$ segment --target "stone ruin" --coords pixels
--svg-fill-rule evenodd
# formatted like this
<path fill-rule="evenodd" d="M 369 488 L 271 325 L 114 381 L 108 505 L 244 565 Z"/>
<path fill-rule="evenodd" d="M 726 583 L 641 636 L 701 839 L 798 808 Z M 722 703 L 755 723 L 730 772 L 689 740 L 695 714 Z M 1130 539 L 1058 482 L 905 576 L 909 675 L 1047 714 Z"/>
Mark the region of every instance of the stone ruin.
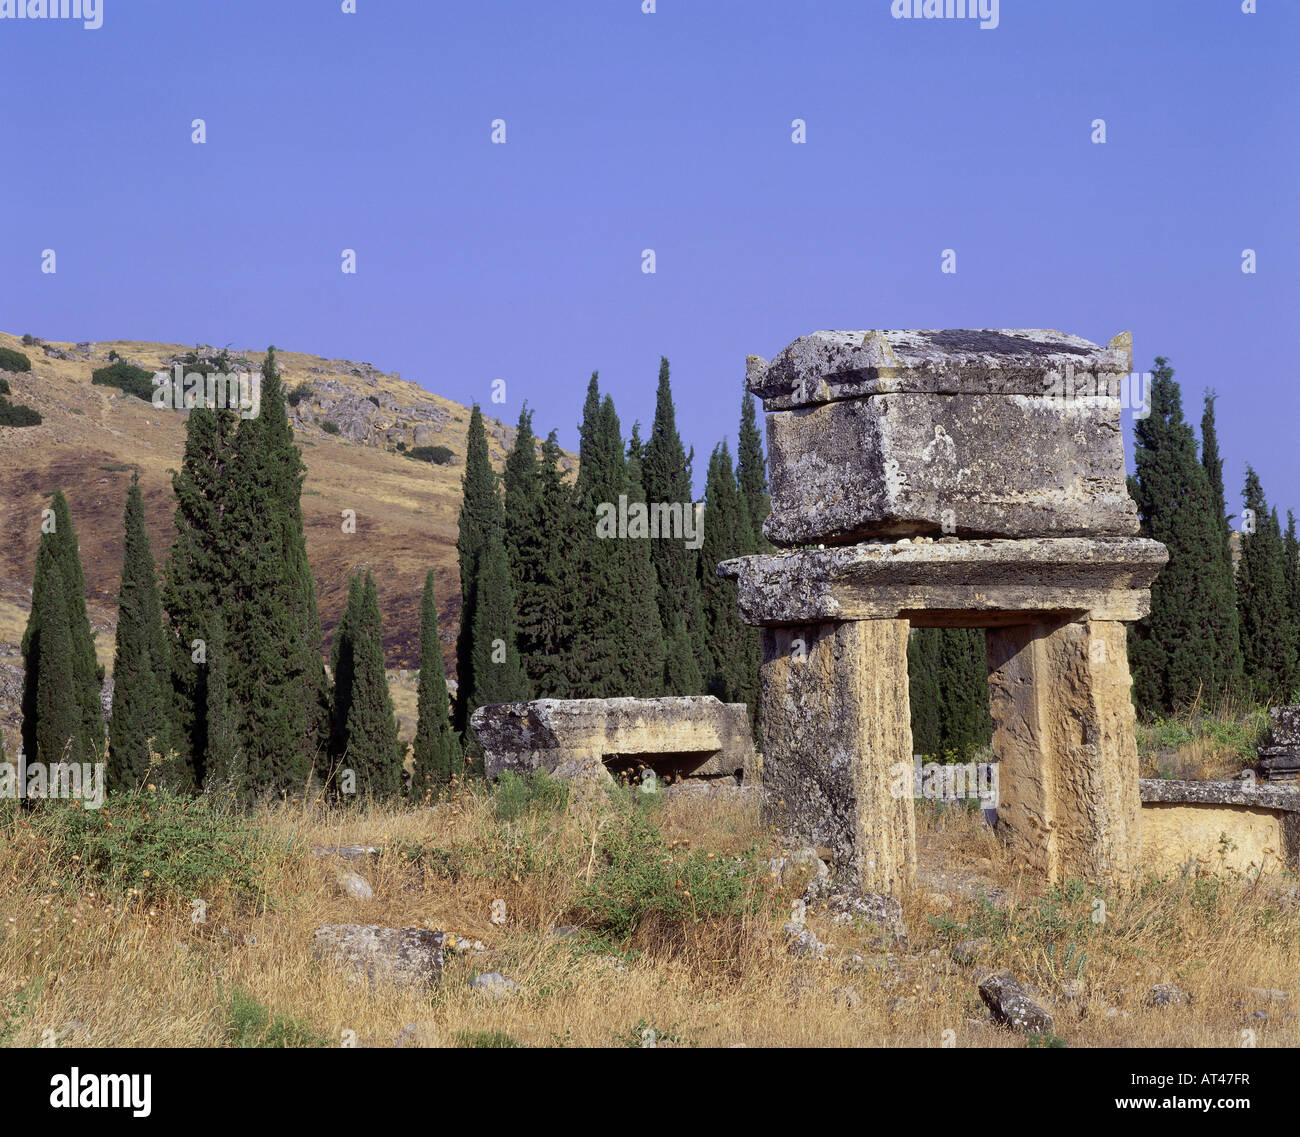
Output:
<path fill-rule="evenodd" d="M 803 843 L 830 850 L 834 875 L 864 891 L 897 894 L 914 881 L 916 861 L 907 646 L 911 626 L 986 628 L 994 751 L 1000 767 L 998 822 L 1018 860 L 1048 878 L 1123 881 L 1139 863 L 1141 802 L 1124 624 L 1149 613 L 1149 587 L 1168 556 L 1162 544 L 1138 537 L 1137 511 L 1126 490 L 1119 396 L 1131 369 L 1131 338 L 1125 333 L 1103 347 L 1056 331 L 824 331 L 798 339 L 770 362 L 750 356 L 746 386 L 763 400 L 767 423 L 772 510 L 764 532 L 782 551 L 729 560 L 717 571 L 737 581 L 742 619 L 761 628 L 764 821 Z"/>
<path fill-rule="evenodd" d="M 1269 781 L 1288 781 L 1300 777 L 1300 706 L 1270 708 L 1270 730 L 1266 743 L 1257 747 L 1261 770 Z"/>

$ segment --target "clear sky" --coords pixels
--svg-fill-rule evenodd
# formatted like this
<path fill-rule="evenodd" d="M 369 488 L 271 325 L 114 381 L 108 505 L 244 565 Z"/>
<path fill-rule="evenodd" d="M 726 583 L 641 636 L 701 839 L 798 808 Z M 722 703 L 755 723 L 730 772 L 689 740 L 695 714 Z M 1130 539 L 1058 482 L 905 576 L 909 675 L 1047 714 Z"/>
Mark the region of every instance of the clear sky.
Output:
<path fill-rule="evenodd" d="M 996 29 L 968 20 L 893 19 L 890 0 L 659 0 L 652 15 L 636 0 L 357 0 L 355 15 L 333 0 L 102 0 L 102 28 L 60 20 L 0 20 L 0 112 L 6 168 L 0 180 L 0 328 L 59 340 L 142 339 L 298 350 L 368 361 L 513 422 L 526 398 L 541 434 L 554 426 L 572 447 L 589 372 L 614 396 L 625 430 L 652 417 L 659 354 L 670 357 L 682 435 L 696 450 L 697 489 L 713 443 L 735 435 L 746 354 L 772 355 L 797 336 L 822 328 L 1053 327 L 1100 342 L 1131 328 L 1138 370 L 1169 356 L 1195 422 L 1204 388 L 1216 387 L 1230 501 L 1236 502 L 1246 461 L 1256 464 L 1271 500 L 1300 510 L 1299 278 L 1300 2 L 1259 0 L 1257 14 L 1243 14 L 1241 0 L 1000 0 Z M 507 404 L 489 404 L 494 379 L 506 379 Z M 191 143 L 192 119 L 206 120 L 207 144 Z M 57 251 L 57 274 L 40 272 L 45 248 Z M 346 248 L 356 250 L 356 275 L 339 271 Z M 957 273 L 941 273 L 942 250 L 955 250 Z M 1257 273 L 1242 273 L 1242 250 L 1256 250 Z M 791 142 L 794 119 L 806 120 L 806 144 Z M 642 273 L 642 250 L 656 251 L 656 273 Z M 505 119 L 506 144 L 492 144 L 495 118 Z M 1105 119 L 1106 144 L 1092 142 L 1095 118 Z"/>

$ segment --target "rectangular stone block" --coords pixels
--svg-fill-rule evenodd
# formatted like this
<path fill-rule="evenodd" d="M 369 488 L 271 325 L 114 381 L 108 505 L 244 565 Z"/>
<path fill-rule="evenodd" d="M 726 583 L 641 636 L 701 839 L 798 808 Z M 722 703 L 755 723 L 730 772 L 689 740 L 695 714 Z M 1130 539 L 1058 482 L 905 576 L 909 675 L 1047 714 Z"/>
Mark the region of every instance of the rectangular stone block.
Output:
<path fill-rule="evenodd" d="M 1131 338 L 1125 333 L 1104 346 L 1047 330 L 949 330 L 927 331 L 820 332 L 798 339 L 770 362 L 750 356 L 747 378 L 748 389 L 762 397 L 767 415 L 772 511 L 764 530 L 775 544 L 845 544 L 871 537 L 943 534 L 967 537 L 1126 536 L 1138 533 L 1136 510 L 1126 491 L 1120 415 L 1131 367 Z"/>
<path fill-rule="evenodd" d="M 965 537 L 1126 536 L 1138 533 L 1136 508 L 1126 489 L 1119 399 L 1097 396 L 1068 399 L 1022 395 L 906 393 L 837 401 L 766 415 L 772 508 L 763 530 L 776 545 L 845 544 L 872 537 L 943 534 Z"/>
<path fill-rule="evenodd" d="M 1270 709 L 1271 744 L 1275 746 L 1300 748 L 1300 706 L 1279 706 Z"/>
<path fill-rule="evenodd" d="M 563 764 L 594 759 L 610 764 L 625 760 L 640 762 L 660 772 L 702 777 L 742 774 L 755 760 L 747 708 L 744 704 L 724 704 L 712 696 L 559 700 L 551 699 L 489 705 L 476 709 L 470 724 L 484 750 L 486 775 L 496 777 L 508 770 L 522 774 L 537 770 L 554 771 Z"/>
<path fill-rule="evenodd" d="M 871 620 L 763 630 L 762 692 L 764 819 L 793 841 L 831 849 L 834 875 L 843 883 L 867 891 L 897 895 L 914 881 L 915 863 L 912 747 L 907 675 L 908 622 L 901 620 Z"/>
<path fill-rule="evenodd" d="M 1113 620 L 989 629 L 986 634 L 994 731 L 993 747 L 1000 760 L 998 824 L 1018 862 L 1030 865 L 1052 881 L 1075 878 L 1087 881 L 1124 881 L 1138 867 L 1141 845 L 1138 765 L 1124 624 Z"/>

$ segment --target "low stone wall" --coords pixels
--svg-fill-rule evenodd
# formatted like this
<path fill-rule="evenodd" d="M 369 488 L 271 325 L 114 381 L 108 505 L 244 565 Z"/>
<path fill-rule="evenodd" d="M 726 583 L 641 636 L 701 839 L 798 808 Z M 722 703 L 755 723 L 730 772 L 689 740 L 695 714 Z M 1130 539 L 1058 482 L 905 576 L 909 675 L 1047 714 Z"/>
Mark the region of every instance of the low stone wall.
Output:
<path fill-rule="evenodd" d="M 1205 782 L 1146 779 L 1140 781 L 1142 804 L 1140 819 L 1143 866 L 1157 872 L 1177 871 L 1190 864 L 1214 871 L 1267 872 L 1281 868 L 1300 869 L 1300 791 L 1271 788 L 1251 788 L 1241 782 Z"/>

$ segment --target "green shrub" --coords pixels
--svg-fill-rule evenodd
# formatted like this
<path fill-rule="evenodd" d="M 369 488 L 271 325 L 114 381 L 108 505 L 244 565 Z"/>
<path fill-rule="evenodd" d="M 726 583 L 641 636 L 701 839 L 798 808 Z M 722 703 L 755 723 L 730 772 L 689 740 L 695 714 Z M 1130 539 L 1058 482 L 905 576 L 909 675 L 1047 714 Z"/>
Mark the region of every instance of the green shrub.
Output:
<path fill-rule="evenodd" d="M 338 436 L 341 432 L 340 427 L 335 423 L 329 420 L 322 420 L 320 424 L 322 429 L 328 434 Z"/>
<path fill-rule="evenodd" d="M 11 349 L 0 347 L 0 371 L 15 372 L 31 372 L 31 361 L 25 354 Z"/>
<path fill-rule="evenodd" d="M 445 465 L 451 463 L 454 457 L 454 452 L 446 446 L 441 445 L 437 446 L 418 446 L 405 451 L 407 457 L 420 461 L 429 462 L 439 465 Z"/>
<path fill-rule="evenodd" d="M 88 886 L 120 894 L 133 888 L 147 901 L 169 897 L 187 901 L 228 892 L 240 903 L 254 905 L 265 901 L 267 873 L 290 849 L 275 845 L 243 818 L 216 810 L 207 799 L 182 796 L 162 790 L 109 793 L 101 809 L 82 808 L 81 802 L 51 800 L 29 814 L 34 831 L 48 843 L 50 864 L 60 882 L 71 887 Z"/>
<path fill-rule="evenodd" d="M 743 916 L 756 911 L 761 897 L 754 885 L 759 871 L 754 850 L 739 858 L 712 858 L 698 850 L 681 857 L 670 849 L 658 827 L 640 811 L 625 813 L 603 830 L 596 854 L 606 862 L 584 891 L 576 906 L 581 924 L 620 939 L 628 939 L 642 920 L 652 915 L 671 923 L 688 924 L 708 919 Z"/>
<path fill-rule="evenodd" d="M 371 402 L 376 408 L 380 408 L 380 401 L 377 396 L 373 395 L 368 395 L 367 400 Z"/>
<path fill-rule="evenodd" d="M 40 425 L 42 421 L 40 413 L 27 406 L 13 403 L 0 395 L 0 426 L 9 426 L 20 427 Z"/>
<path fill-rule="evenodd" d="M 25 333 L 21 338 L 21 342 L 26 346 L 33 346 L 36 342 L 36 338 L 29 333 Z"/>
<path fill-rule="evenodd" d="M 7 395 L 12 394 L 8 380 L 0 375 L 0 395 Z"/>
<path fill-rule="evenodd" d="M 398 441 L 396 444 L 396 450 L 400 452 L 406 452 L 406 443 L 403 441 Z"/>
<path fill-rule="evenodd" d="M 546 771 L 536 771 L 523 777 L 508 771 L 502 774 L 493 791 L 495 811 L 498 819 L 504 821 L 515 821 L 530 813 L 538 814 L 555 813 L 565 810 L 568 800 L 568 786 L 563 780 L 551 777 Z"/>
<path fill-rule="evenodd" d="M 154 393 L 153 373 L 123 360 L 95 370 L 92 374 L 92 384 L 110 386 L 121 390 L 125 393 L 146 401 L 151 401 Z"/>
<path fill-rule="evenodd" d="M 523 1045 L 512 1036 L 502 1031 L 462 1031 L 456 1033 L 455 1037 L 457 1048 L 519 1048 Z"/>
<path fill-rule="evenodd" d="M 313 1029 L 307 1019 L 301 1021 L 278 1015 L 272 1017 L 269 1010 L 244 991 L 236 989 L 224 1010 L 226 1038 L 231 1045 L 238 1048 L 322 1048 L 332 1045 L 327 1037 Z"/>
<path fill-rule="evenodd" d="M 310 399 L 314 394 L 314 388 L 310 382 L 304 381 L 297 384 L 289 390 L 286 396 L 286 401 L 288 405 L 295 407 L 299 405 L 304 399 Z"/>

